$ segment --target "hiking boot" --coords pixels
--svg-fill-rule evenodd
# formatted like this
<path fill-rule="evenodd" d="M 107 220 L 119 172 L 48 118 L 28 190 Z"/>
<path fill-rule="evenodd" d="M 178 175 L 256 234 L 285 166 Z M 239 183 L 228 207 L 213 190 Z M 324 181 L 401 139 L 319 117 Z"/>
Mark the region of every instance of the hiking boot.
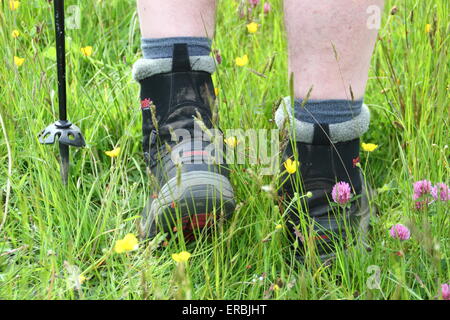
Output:
<path fill-rule="evenodd" d="M 225 164 L 217 164 L 216 157 L 220 157 L 220 150 L 210 150 L 211 143 L 204 131 L 212 127 L 211 119 L 212 115 L 211 107 L 215 99 L 214 89 L 210 72 L 194 70 L 193 60 L 189 58 L 186 44 L 175 44 L 171 64 L 171 68 L 168 72 L 151 74 L 147 77 L 142 77 L 146 72 L 145 60 L 135 67 L 134 73 L 141 86 L 141 106 L 143 117 L 143 144 L 144 156 L 151 175 L 151 194 L 142 213 L 141 236 L 152 238 L 159 232 L 180 231 L 180 225 L 185 235 L 192 235 L 194 231 L 209 226 L 219 218 L 228 219 L 234 210 L 235 206 L 233 189 L 229 180 L 229 170 Z"/>
<path fill-rule="evenodd" d="M 359 152 L 360 138 L 334 143 L 330 141 L 330 128 L 326 125 L 314 125 L 312 132 L 312 143 L 293 141 L 289 141 L 283 153 L 283 162 L 288 159 L 298 160 L 298 173 L 283 177 L 282 181 L 287 181 L 282 187 L 281 193 L 286 203 L 290 204 L 287 219 L 287 226 L 293 241 L 299 241 L 297 256 L 300 260 L 304 259 L 305 250 L 312 240 L 322 261 L 334 256 L 336 243 L 345 244 L 345 240 L 349 237 L 349 231 L 353 234 L 352 239 L 360 238 L 368 231 L 370 216 L 369 193 L 359 167 Z M 332 194 L 333 188 L 339 182 L 343 182 L 348 184 L 351 197 L 346 206 L 335 202 Z M 340 202 L 346 202 L 345 196 L 340 200 L 335 198 Z"/>

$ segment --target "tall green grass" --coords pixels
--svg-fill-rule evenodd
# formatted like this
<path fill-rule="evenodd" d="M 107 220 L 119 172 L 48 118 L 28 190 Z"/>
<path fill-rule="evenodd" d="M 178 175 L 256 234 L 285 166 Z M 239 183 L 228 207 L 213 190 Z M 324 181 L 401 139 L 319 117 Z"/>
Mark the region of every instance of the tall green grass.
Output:
<path fill-rule="evenodd" d="M 283 223 L 279 206 L 273 195 L 261 189 L 265 185 L 277 186 L 279 182 L 271 176 L 261 176 L 259 166 L 232 165 L 232 177 L 238 204 L 233 220 L 226 224 L 219 224 L 211 235 L 193 243 L 170 240 L 163 249 L 156 249 L 156 241 L 141 243 L 139 250 L 120 255 L 113 252 L 114 242 L 128 233 L 136 233 L 136 222 L 150 192 L 141 150 L 140 111 L 138 100 L 138 86 L 130 77 L 131 64 L 140 57 L 138 21 L 133 1 L 71 1 L 66 5 L 79 4 L 82 14 L 81 29 L 67 30 L 69 118 L 83 129 L 88 146 L 79 150 L 71 149 L 72 166 L 69 185 L 66 189 L 60 182 L 57 147 L 40 146 L 36 134 L 57 117 L 56 69 L 52 54 L 54 36 L 51 4 L 46 1 L 23 1 L 18 11 L 10 11 L 7 0 L 1 3 L 0 51 L 4 61 L 0 66 L 0 112 L 3 122 L 0 138 L 0 200 L 4 224 L 0 232 L 0 299 L 169 299 L 174 298 L 219 299 L 435 299 L 440 297 L 440 283 L 450 282 L 449 255 L 449 202 L 434 203 L 424 210 L 415 210 L 412 200 L 412 182 L 421 179 L 450 183 L 449 150 L 449 1 L 388 0 L 374 56 L 365 100 L 372 112 L 371 128 L 362 140 L 379 144 L 379 148 L 371 154 L 362 154 L 362 167 L 369 182 L 378 191 L 374 201 L 378 209 L 369 237 L 370 250 L 362 251 L 354 248 L 338 255 L 335 263 L 323 265 L 316 262 L 304 264 L 296 263 L 285 234 L 274 226 Z M 254 36 L 246 32 L 247 20 L 239 17 L 237 1 L 220 1 L 214 48 L 219 49 L 224 61 L 213 78 L 219 94 L 220 128 L 274 128 L 273 111 L 279 98 L 289 94 L 286 45 L 282 24 L 282 4 L 280 0 L 271 0 L 272 11 L 265 16 L 260 8 L 251 18 L 261 26 Z M 406 223 L 412 230 L 411 240 L 401 243 L 389 237 L 388 230 L 395 223 Z M 177 267 L 170 255 L 183 250 L 193 253 L 187 268 Z M 250 61 L 246 68 L 235 67 L 234 58 L 248 53 Z M 119 145 L 123 151 L 117 159 L 108 158 L 103 152 Z M 91 57 L 83 57 L 79 48 L 92 45 L 95 51 Z M 13 63 L 13 55 L 25 58 L 24 64 L 18 68 Z M 16 40 L 10 36 L 14 28 L 22 33 Z M 372 286 L 378 274 L 380 278 L 379 289 Z M 87 279 L 81 285 L 80 274 Z"/>

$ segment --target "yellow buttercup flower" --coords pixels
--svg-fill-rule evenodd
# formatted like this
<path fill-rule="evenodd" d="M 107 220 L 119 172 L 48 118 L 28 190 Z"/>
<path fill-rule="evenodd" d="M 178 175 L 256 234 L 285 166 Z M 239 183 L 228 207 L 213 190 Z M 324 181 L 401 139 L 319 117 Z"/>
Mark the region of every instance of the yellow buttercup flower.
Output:
<path fill-rule="evenodd" d="M 362 149 L 367 152 L 371 152 L 378 148 L 378 145 L 371 143 L 362 143 Z"/>
<path fill-rule="evenodd" d="M 233 136 L 232 136 L 230 137 L 229 137 L 225 139 L 224 140 L 225 143 L 232 148 L 235 148 L 237 146 L 238 142 L 237 138 Z"/>
<path fill-rule="evenodd" d="M 12 37 L 14 38 L 18 38 L 20 36 L 20 32 L 17 30 L 13 30 L 11 34 Z"/>
<path fill-rule="evenodd" d="M 296 160 L 287 159 L 284 163 L 284 167 L 285 167 L 287 172 L 290 174 L 294 174 L 296 172 L 299 165 L 299 162 Z"/>
<path fill-rule="evenodd" d="M 118 157 L 120 153 L 121 148 L 119 147 L 114 148 L 113 150 L 109 151 L 105 151 L 105 154 L 110 157 L 113 158 Z"/>
<path fill-rule="evenodd" d="M 9 6 L 12 11 L 13 11 L 17 10 L 20 6 L 20 1 L 16 1 L 10 0 L 9 2 Z"/>
<path fill-rule="evenodd" d="M 117 240 L 115 245 L 114 250 L 117 253 L 121 253 L 130 251 L 137 250 L 139 246 L 138 241 L 135 235 L 131 234 L 127 234 L 123 239 Z"/>
<path fill-rule="evenodd" d="M 235 60 L 236 65 L 240 67 L 242 67 L 248 64 L 249 60 L 247 55 L 246 54 L 241 57 L 237 57 Z"/>
<path fill-rule="evenodd" d="M 25 58 L 21 58 L 16 56 L 14 56 L 14 64 L 18 67 L 22 66 L 25 60 Z"/>
<path fill-rule="evenodd" d="M 276 291 L 277 291 L 281 288 L 276 284 L 273 285 L 273 290 Z"/>
<path fill-rule="evenodd" d="M 282 229 L 282 225 L 281 224 L 277 224 L 275 227 L 276 230 Z"/>
<path fill-rule="evenodd" d="M 250 22 L 252 23 L 247 24 L 247 29 L 249 33 L 256 33 L 258 29 L 258 24 L 254 22 Z"/>
<path fill-rule="evenodd" d="M 430 33 L 431 29 L 431 24 L 426 24 L 425 28 L 425 32 L 428 33 Z"/>
<path fill-rule="evenodd" d="M 181 251 L 183 252 L 172 254 L 172 256 L 173 260 L 177 262 L 187 262 L 191 256 L 191 254 L 190 253 L 186 251 Z"/>
<path fill-rule="evenodd" d="M 85 46 L 87 47 L 83 47 L 80 49 L 82 54 L 87 57 L 91 56 L 93 51 L 93 47 L 91 46 Z"/>
<path fill-rule="evenodd" d="M 82 284 L 88 279 L 83 275 L 79 275 L 78 279 L 80 284 Z"/>

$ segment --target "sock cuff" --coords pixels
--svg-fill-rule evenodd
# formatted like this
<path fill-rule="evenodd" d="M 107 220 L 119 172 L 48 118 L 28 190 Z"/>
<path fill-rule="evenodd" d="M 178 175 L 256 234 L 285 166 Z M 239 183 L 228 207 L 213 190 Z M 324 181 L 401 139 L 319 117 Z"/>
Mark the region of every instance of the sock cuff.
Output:
<path fill-rule="evenodd" d="M 297 119 L 294 115 L 295 111 L 291 102 L 291 97 L 288 96 L 283 99 L 275 114 L 275 121 L 278 127 L 281 129 L 286 121 L 292 130 L 297 142 L 309 143 L 313 143 L 315 135 L 315 128 L 318 126 L 327 126 L 329 130 L 328 134 L 332 143 L 348 141 L 353 140 L 360 137 L 368 130 L 370 122 L 370 112 L 368 106 L 362 103 L 361 112 L 350 120 L 337 123 L 327 124 L 313 123 Z"/>
<path fill-rule="evenodd" d="M 181 43 L 186 43 L 188 47 L 188 52 L 190 56 L 200 56 L 204 55 L 206 56 L 210 54 L 212 41 L 211 39 L 204 37 L 169 37 L 165 38 L 141 38 L 141 47 L 144 59 L 151 59 L 172 58 L 173 48 L 174 44 Z"/>
<path fill-rule="evenodd" d="M 295 99 L 294 104 L 294 110 L 295 118 L 310 123 L 320 123 L 329 124 L 340 123 L 351 120 L 361 113 L 362 106 L 363 102 L 362 99 L 353 101 L 338 99 L 316 100 L 308 100 L 305 102 L 301 99 Z"/>
<path fill-rule="evenodd" d="M 172 58 L 164 58 L 160 59 L 140 59 L 134 63 L 132 72 L 133 78 L 137 81 L 139 81 L 157 74 L 166 73 L 171 72 L 172 68 Z M 189 56 L 192 71 L 202 71 L 210 73 L 214 73 L 215 69 L 215 62 L 212 56 Z"/>

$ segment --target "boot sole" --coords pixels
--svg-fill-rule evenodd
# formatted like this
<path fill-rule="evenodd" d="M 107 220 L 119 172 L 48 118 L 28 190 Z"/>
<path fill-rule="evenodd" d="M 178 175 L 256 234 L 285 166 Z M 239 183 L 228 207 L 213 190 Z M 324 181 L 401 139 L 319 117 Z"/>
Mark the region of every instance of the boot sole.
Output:
<path fill-rule="evenodd" d="M 204 171 L 193 171 L 191 172 L 183 173 L 179 182 L 177 181 L 177 177 L 170 179 L 161 189 L 157 197 L 149 199 L 142 213 L 142 218 L 140 226 L 141 232 L 141 237 L 148 238 L 153 238 L 159 232 L 178 232 L 180 226 L 186 238 L 191 239 L 195 232 L 211 226 L 219 219 L 229 219 L 235 208 L 234 193 L 231 184 L 227 178 L 221 174 Z"/>

